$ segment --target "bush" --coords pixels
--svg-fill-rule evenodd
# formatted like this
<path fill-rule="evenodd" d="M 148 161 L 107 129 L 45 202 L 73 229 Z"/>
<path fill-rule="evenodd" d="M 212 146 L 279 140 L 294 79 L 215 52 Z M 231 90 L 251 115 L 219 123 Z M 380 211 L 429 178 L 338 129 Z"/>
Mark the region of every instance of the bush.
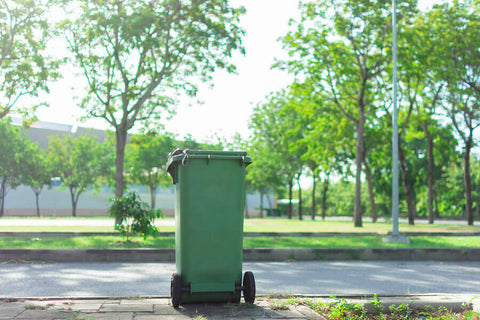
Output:
<path fill-rule="evenodd" d="M 131 237 L 138 234 L 142 235 L 145 241 L 150 236 L 156 236 L 158 233 L 158 229 L 154 225 L 154 220 L 157 218 L 163 218 L 162 212 L 159 210 L 153 210 L 148 208 L 148 204 L 142 201 L 136 192 L 130 192 L 121 198 L 114 197 L 109 200 L 113 202 L 109 209 L 110 216 L 115 218 L 115 230 L 118 230 L 128 243 Z"/>

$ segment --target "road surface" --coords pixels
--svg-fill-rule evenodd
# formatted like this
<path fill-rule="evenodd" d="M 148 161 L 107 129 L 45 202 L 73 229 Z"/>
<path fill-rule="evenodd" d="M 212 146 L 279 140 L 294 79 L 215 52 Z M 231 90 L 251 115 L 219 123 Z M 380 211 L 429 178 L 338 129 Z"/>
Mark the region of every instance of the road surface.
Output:
<path fill-rule="evenodd" d="M 480 286 L 480 262 L 454 262 L 386 261 L 351 261 L 347 262 L 268 262 L 244 263 L 243 270 L 252 270 L 255 276 L 258 294 L 271 294 L 275 293 L 335 295 L 408 294 L 435 293 L 451 293 L 478 294 Z M 0 297 L 80 297 L 111 296 L 116 297 L 169 295 L 171 274 L 175 271 L 175 265 L 171 263 L 59 263 L 57 264 L 0 264 Z"/>

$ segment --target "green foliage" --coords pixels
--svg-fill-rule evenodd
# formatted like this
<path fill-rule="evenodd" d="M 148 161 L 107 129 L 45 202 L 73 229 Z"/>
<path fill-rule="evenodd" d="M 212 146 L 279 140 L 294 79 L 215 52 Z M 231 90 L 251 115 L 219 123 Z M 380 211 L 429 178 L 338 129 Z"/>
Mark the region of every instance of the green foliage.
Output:
<path fill-rule="evenodd" d="M 140 199 L 139 195 L 135 192 L 130 192 L 121 198 L 115 197 L 110 200 L 112 203 L 109 209 L 110 216 L 115 218 L 115 229 L 119 231 L 122 236 L 129 242 L 131 237 L 137 234 L 142 235 L 145 241 L 150 236 L 155 236 L 158 234 L 158 230 L 154 223 L 154 219 L 163 217 L 161 211 L 159 210 L 148 209 L 148 205 Z"/>
<path fill-rule="evenodd" d="M 148 133 L 146 134 L 133 136 L 127 152 L 127 171 L 132 182 L 148 186 L 151 197 L 151 201 L 150 208 L 155 209 L 155 192 L 158 187 L 162 185 L 171 185 L 171 180 L 166 171 L 165 165 L 167 161 L 169 152 L 173 151 L 176 145 L 174 140 L 171 136 L 166 134 L 160 136 L 154 133 Z"/>
<path fill-rule="evenodd" d="M 298 112 L 295 111 L 296 105 L 295 97 L 287 91 L 283 91 L 271 96 L 269 101 L 256 107 L 252 116 L 250 125 L 254 132 L 254 139 L 252 143 L 252 156 L 257 159 L 249 170 L 247 180 L 251 183 L 253 187 L 261 192 L 265 192 L 268 188 L 276 189 L 275 184 L 281 183 L 284 185 L 288 185 L 289 199 L 292 199 L 292 191 L 294 179 L 300 177 L 304 164 L 304 162 L 301 156 L 304 151 L 304 145 L 300 145 L 295 142 L 303 137 L 304 129 L 304 123 Z M 289 206 L 287 214 L 290 219 L 293 213 L 293 209 Z"/>
<path fill-rule="evenodd" d="M 76 217 L 76 208 L 78 201 L 80 195 L 86 191 L 88 187 L 93 186 L 94 189 L 99 189 L 102 177 L 106 177 L 110 174 L 113 162 L 113 151 L 108 147 L 112 147 L 109 143 L 101 144 L 98 142 L 96 137 L 84 135 L 74 138 L 68 135 L 62 137 L 52 136 L 49 142 L 49 153 L 47 158 L 53 169 L 52 174 L 61 178 L 61 188 L 69 189 L 72 202 L 72 215 Z"/>
<path fill-rule="evenodd" d="M 0 82 L 1 86 L 0 105 L 0 119 L 12 113 L 22 114 L 27 122 L 34 119 L 34 110 L 43 103 L 38 103 L 28 106 L 28 102 L 22 103 L 23 107 L 18 107 L 20 99 L 25 95 L 37 97 L 41 91 L 48 92 L 47 81 L 58 76 L 57 71 L 59 62 L 49 58 L 45 52 L 47 40 L 52 34 L 46 19 L 49 1 L 39 0 L 26 1 L 14 0 L 8 0 L 0 2 L 0 28 L 1 32 L 0 41 Z"/>
<path fill-rule="evenodd" d="M 383 309 L 383 305 L 380 299 L 377 294 L 374 294 L 374 301 L 371 302 L 371 303 L 378 312 L 381 312 Z"/>
<path fill-rule="evenodd" d="M 37 143 L 33 143 L 29 139 L 24 149 L 25 155 L 23 159 L 21 168 L 22 168 L 21 182 L 25 185 L 30 186 L 35 195 L 37 216 L 40 216 L 39 196 L 44 187 L 51 184 L 52 168 L 50 164 L 47 160 L 47 151 L 39 148 Z"/>
<path fill-rule="evenodd" d="M 330 297 L 336 301 L 331 303 L 327 303 L 320 301 L 303 301 L 303 303 L 308 305 L 317 312 L 333 320 L 334 319 L 383 320 L 394 320 L 401 319 L 412 320 L 423 319 L 432 320 L 479 319 L 480 314 L 471 310 L 466 310 L 459 313 L 455 313 L 442 306 L 437 310 L 428 306 L 423 310 L 414 310 L 408 305 L 402 302 L 399 306 L 391 305 L 388 312 L 384 312 L 381 307 L 382 303 L 376 294 L 374 295 L 375 313 L 368 313 L 366 308 L 361 304 L 356 304 L 350 303 L 344 299 L 340 299 L 336 297 Z"/>
<path fill-rule="evenodd" d="M 24 164 L 29 160 L 30 152 L 29 152 L 32 145 L 24 133 L 19 130 L 20 129 L 0 119 L 0 150 L 3 150 L 0 153 L 0 217 L 4 215 L 4 203 L 6 194 L 9 188 L 15 188 L 21 184 L 22 178 L 27 175 Z"/>

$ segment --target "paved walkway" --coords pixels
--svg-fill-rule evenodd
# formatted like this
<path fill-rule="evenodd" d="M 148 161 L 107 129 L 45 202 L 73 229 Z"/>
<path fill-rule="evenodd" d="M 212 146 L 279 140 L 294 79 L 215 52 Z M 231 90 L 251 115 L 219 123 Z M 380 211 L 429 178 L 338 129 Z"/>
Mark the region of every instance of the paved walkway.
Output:
<path fill-rule="evenodd" d="M 238 304 L 219 303 L 215 304 L 197 304 L 183 305 L 176 309 L 171 306 L 170 299 L 166 297 L 99 298 L 71 299 L 17 299 L 0 300 L 0 319 L 27 320 L 80 319 L 115 319 L 126 320 L 173 319 L 241 319 L 245 320 L 264 319 L 281 319 L 300 320 L 311 319 L 326 320 L 325 317 L 312 311 L 304 302 L 308 300 L 316 302 L 334 302 L 328 297 L 295 297 L 289 299 L 264 296 L 257 298 L 254 305 L 242 303 Z M 471 297 L 459 295 L 454 296 L 428 295 L 417 296 L 401 296 L 379 297 L 385 311 L 392 304 L 397 306 L 404 302 L 414 309 L 421 309 L 427 306 L 437 307 L 444 306 L 455 312 L 463 310 L 465 305 L 471 309 L 478 310 L 478 305 L 472 303 Z M 370 298 L 363 298 L 347 297 L 346 300 L 351 303 L 361 303 L 369 310 L 373 310 Z"/>
<path fill-rule="evenodd" d="M 183 305 L 176 309 L 171 306 L 169 298 L 136 298 L 126 299 L 98 298 L 96 299 L 71 299 L 49 300 L 30 300 L 6 301 L 0 302 L 0 319 L 9 319 L 22 320 L 33 319 L 37 320 L 64 319 L 133 319 L 137 320 L 158 319 L 279 319 L 324 319 L 309 308 L 303 305 L 284 307 L 280 308 L 281 302 L 264 298 L 258 300 L 253 306 L 242 303 L 238 304 L 201 304 Z"/>

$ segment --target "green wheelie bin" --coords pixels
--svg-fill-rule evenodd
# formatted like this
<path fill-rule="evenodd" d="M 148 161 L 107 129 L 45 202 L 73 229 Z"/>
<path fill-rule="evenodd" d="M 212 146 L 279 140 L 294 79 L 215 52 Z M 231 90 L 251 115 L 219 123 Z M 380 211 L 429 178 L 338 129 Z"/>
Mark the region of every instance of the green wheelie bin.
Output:
<path fill-rule="evenodd" d="M 252 272 L 246 271 L 242 281 L 243 241 L 243 217 L 245 202 L 245 168 L 253 161 L 245 152 L 178 149 L 168 155 L 167 170 L 173 180 L 175 187 L 175 245 L 176 273 L 172 274 L 171 289 L 172 306 L 177 307 L 183 303 L 206 302 L 240 302 L 242 290 L 246 302 L 253 303 L 255 298 L 255 280 Z"/>

